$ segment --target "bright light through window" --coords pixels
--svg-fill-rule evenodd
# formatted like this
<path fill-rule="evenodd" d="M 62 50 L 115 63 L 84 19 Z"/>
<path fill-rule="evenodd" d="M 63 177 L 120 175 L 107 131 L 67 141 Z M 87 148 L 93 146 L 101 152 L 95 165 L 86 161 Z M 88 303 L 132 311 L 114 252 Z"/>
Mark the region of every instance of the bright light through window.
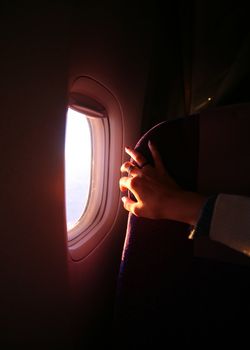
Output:
<path fill-rule="evenodd" d="M 65 179 L 66 201 L 66 207 L 67 229 L 69 230 L 75 226 L 84 213 L 87 205 L 90 190 L 91 174 L 92 153 L 91 140 L 91 133 L 89 123 L 87 117 L 83 114 L 75 111 L 69 108 L 67 115 L 65 149 Z"/>

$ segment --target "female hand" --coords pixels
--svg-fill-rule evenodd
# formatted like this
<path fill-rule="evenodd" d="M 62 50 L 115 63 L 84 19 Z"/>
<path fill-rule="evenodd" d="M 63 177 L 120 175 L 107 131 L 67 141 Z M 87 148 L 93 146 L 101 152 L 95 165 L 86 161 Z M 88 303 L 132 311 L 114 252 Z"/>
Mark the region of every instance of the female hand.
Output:
<path fill-rule="evenodd" d="M 163 164 L 160 156 L 155 146 L 150 141 L 148 145 L 154 161 L 154 167 L 146 163 L 146 159 L 137 151 L 129 148 L 125 148 L 126 153 L 135 161 L 138 166 L 128 161 L 121 165 L 121 172 L 127 172 L 129 176 L 125 176 L 120 179 L 120 190 L 123 192 L 129 190 L 135 197 L 135 201 L 126 196 L 122 197 L 125 209 L 133 213 L 134 215 L 153 219 L 169 219 L 183 222 L 194 225 L 198 219 L 201 208 L 206 198 L 196 193 L 184 191 L 168 174 Z"/>

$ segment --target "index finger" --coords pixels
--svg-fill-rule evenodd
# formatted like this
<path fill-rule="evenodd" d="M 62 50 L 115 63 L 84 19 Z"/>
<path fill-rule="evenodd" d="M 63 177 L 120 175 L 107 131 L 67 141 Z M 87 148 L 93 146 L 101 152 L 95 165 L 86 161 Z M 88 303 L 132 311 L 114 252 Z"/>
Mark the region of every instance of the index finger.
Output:
<path fill-rule="evenodd" d="M 143 165 L 146 161 L 145 157 L 139 152 L 135 150 L 128 147 L 125 147 L 125 150 L 128 155 L 130 155 L 131 158 L 136 162 L 139 167 L 142 167 Z"/>

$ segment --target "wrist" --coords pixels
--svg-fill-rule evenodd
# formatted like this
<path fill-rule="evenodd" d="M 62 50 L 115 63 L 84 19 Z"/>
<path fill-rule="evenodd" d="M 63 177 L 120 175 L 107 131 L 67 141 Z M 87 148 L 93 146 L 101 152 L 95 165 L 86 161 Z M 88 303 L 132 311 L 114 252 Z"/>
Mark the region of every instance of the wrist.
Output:
<path fill-rule="evenodd" d="M 172 217 L 169 216 L 169 209 L 165 216 L 170 219 L 177 221 L 186 223 L 195 226 L 200 216 L 201 211 L 208 197 L 192 192 L 184 191 L 180 191 L 172 202 Z"/>

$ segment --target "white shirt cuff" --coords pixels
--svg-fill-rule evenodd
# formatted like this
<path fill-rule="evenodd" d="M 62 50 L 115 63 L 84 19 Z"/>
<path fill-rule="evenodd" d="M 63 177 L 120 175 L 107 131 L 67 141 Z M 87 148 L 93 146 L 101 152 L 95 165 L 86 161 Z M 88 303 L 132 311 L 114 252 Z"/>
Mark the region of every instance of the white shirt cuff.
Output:
<path fill-rule="evenodd" d="M 250 198 L 236 195 L 220 194 L 217 198 L 215 205 L 211 223 L 209 235 L 212 240 L 218 241 L 228 246 L 249 256 L 250 256 Z"/>

